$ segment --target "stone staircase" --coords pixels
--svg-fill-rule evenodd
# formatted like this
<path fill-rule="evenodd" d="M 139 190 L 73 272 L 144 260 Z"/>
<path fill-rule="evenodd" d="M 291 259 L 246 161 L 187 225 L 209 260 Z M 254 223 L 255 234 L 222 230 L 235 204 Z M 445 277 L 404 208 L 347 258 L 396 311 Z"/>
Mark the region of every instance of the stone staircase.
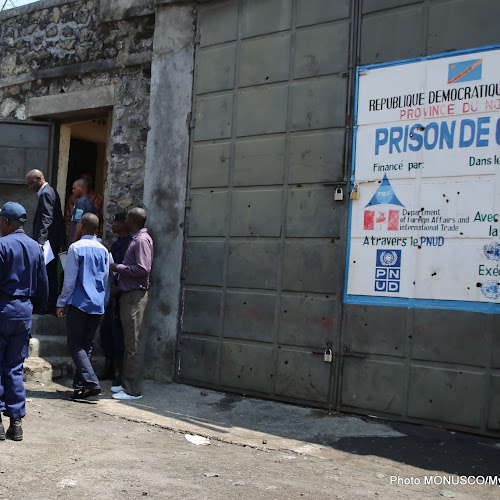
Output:
<path fill-rule="evenodd" d="M 66 335 L 65 320 L 58 320 L 55 316 L 49 315 L 33 315 L 29 357 L 25 360 L 24 367 L 24 377 L 25 381 L 36 381 L 46 383 L 59 378 L 72 378 L 74 374 L 74 366 L 66 344 Z M 96 345 L 94 350 L 92 362 L 95 370 L 99 370 L 102 366 L 103 362 L 98 345 Z M 96 342 L 99 336 L 97 330 L 96 335 Z"/>

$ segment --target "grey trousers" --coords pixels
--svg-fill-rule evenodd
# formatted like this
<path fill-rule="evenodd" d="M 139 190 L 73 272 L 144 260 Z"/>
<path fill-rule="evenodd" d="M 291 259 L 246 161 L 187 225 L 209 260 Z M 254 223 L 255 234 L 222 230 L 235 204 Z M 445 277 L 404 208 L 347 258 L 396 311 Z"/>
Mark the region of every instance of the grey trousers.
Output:
<path fill-rule="evenodd" d="M 144 365 L 145 335 L 142 326 L 144 313 L 148 302 L 148 290 L 134 290 L 127 292 L 123 292 L 120 298 L 120 316 L 122 323 L 124 335 L 125 350 L 124 354 L 122 380 L 122 386 L 127 394 L 137 396 L 142 394 L 143 369 Z"/>

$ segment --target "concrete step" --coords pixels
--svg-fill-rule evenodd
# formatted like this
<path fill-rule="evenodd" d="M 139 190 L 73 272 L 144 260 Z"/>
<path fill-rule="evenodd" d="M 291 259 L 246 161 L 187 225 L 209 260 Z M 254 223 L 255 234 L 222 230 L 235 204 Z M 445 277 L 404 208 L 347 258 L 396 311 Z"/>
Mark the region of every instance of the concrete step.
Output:
<path fill-rule="evenodd" d="M 37 381 L 46 383 L 59 378 L 72 378 L 74 374 L 74 365 L 72 359 L 69 355 L 66 337 L 66 321 L 58 319 L 54 316 L 50 315 L 32 315 L 32 326 L 30 344 L 30 357 L 25 360 L 24 366 L 25 370 L 24 375 L 25 380 Z M 104 358 L 100 355 L 99 340 L 99 333 L 96 331 L 92 364 L 96 372 L 100 371 L 104 365 Z"/>
<path fill-rule="evenodd" d="M 47 314 L 48 315 L 32 315 L 32 328 L 31 332 L 32 336 L 47 335 L 59 335 L 66 336 L 66 323 L 65 319 L 57 319 L 55 316 Z"/>
<path fill-rule="evenodd" d="M 74 373 L 74 366 L 71 357 L 53 357 L 43 358 L 34 356 L 26 359 L 24 365 L 24 381 L 36 381 L 46 383 L 58 378 L 66 378 L 73 377 Z"/>
<path fill-rule="evenodd" d="M 74 365 L 71 357 L 30 357 L 24 361 L 24 381 L 36 381 L 46 383 L 59 378 L 72 378 L 74 375 Z M 100 357 L 96 357 L 92 362 L 93 367 L 96 372 L 100 371 L 104 365 L 104 358 Z"/>
<path fill-rule="evenodd" d="M 35 337 L 31 337 L 29 343 L 30 351 L 30 356 L 35 357 L 45 357 L 49 356 L 56 357 L 61 356 L 65 357 L 70 355 L 67 346 L 67 337 L 59 335 L 38 335 Z M 98 331 L 95 336 L 93 351 L 93 356 L 99 356 L 103 353 L 101 352 Z"/>
<path fill-rule="evenodd" d="M 69 357 L 69 354 L 67 346 L 66 336 L 54 335 L 39 335 L 39 336 L 31 338 L 29 343 L 30 349 L 30 356 L 35 357 Z"/>

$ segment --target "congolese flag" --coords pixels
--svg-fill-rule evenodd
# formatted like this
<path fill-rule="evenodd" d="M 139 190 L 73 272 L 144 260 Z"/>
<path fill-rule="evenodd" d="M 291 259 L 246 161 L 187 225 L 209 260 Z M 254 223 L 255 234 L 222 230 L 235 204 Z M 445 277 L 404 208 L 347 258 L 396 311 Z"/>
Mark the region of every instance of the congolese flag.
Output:
<path fill-rule="evenodd" d="M 476 59 L 478 60 L 473 60 L 457 62 L 449 64 L 448 75 L 448 84 L 451 84 L 457 82 L 461 83 L 462 82 L 478 80 L 482 79 L 482 59 Z"/>

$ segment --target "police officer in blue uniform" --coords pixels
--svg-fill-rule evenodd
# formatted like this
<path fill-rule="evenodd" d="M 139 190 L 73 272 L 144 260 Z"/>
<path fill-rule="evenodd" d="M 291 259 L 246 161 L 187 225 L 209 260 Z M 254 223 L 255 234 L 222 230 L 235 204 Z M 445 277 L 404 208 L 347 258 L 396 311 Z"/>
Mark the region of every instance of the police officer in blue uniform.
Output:
<path fill-rule="evenodd" d="M 43 254 L 39 244 L 25 234 L 23 228 L 26 221 L 26 210 L 19 203 L 8 202 L 0 209 L 0 232 L 3 237 L 0 240 L 0 441 L 7 437 L 15 441 L 21 441 L 23 437 L 22 420 L 26 413 L 25 408 L 26 395 L 23 380 L 23 363 L 28 354 L 32 317 L 32 300 L 37 306 L 44 307 L 48 298 L 48 283 Z M 1 420 L 2 413 L 10 418 L 10 425 L 6 433 Z"/>

